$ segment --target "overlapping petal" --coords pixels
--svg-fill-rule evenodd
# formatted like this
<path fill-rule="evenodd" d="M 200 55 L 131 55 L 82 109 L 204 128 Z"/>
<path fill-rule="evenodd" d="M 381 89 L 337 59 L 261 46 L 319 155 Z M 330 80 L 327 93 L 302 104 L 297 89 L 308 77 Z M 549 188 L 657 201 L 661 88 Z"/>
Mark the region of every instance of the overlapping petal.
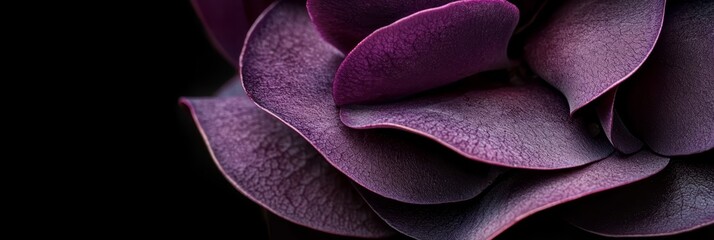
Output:
<path fill-rule="evenodd" d="M 432 142 L 409 134 L 392 131 L 359 131 L 348 128 L 340 122 L 337 108 L 332 100 L 331 83 L 334 73 L 342 59 L 342 54 L 319 37 L 302 5 L 292 1 L 284 1 L 277 4 L 258 21 L 249 35 L 243 56 L 241 72 L 244 86 L 249 96 L 260 106 L 293 128 L 309 141 L 331 164 L 357 183 L 385 197 L 411 203 L 438 203 L 459 201 L 473 198 L 489 184 L 493 176 L 487 166 L 475 164 Z"/>
<path fill-rule="evenodd" d="M 214 159 L 223 173 L 239 191 L 272 212 L 295 223 L 326 232 L 343 235 L 365 237 L 379 237 L 391 235 L 393 231 L 371 211 L 344 176 L 327 164 L 317 151 L 299 135 L 281 122 L 259 109 L 246 97 L 233 97 L 198 99 L 183 99 L 182 103 L 188 106 L 199 129 Z"/>
<path fill-rule="evenodd" d="M 448 84 L 479 72 L 508 67 L 508 62 L 506 54 L 508 42 L 518 21 L 518 9 L 510 3 L 499 0 L 463 0 L 419 12 L 380 29 L 371 34 L 349 53 L 340 66 L 335 76 L 333 88 L 334 101 L 339 105 L 380 101 L 395 99 Z"/>
<path fill-rule="evenodd" d="M 711 161 L 712 155 L 706 156 L 702 155 L 695 159 L 674 159 L 670 165 L 662 172 L 649 179 L 621 188 L 591 196 L 575 202 L 567 207 L 564 212 L 567 219 L 574 224 L 588 231 L 607 236 L 655 236 L 670 235 L 697 229 L 714 223 L 714 166 Z"/>
<path fill-rule="evenodd" d="M 544 26 L 531 37 L 525 47 L 525 56 L 528 63 L 536 73 L 561 91 L 568 99 L 570 111 L 574 112 L 594 100 L 626 79 L 640 67 L 654 47 L 661 29 L 664 16 L 665 0 L 583 0 L 581 1 L 564 1 Z"/>
<path fill-rule="evenodd" d="M 390 24 L 402 18 L 422 10 L 440 6 L 456 0 L 376 0 L 364 1 L 342 0 L 307 0 L 307 7 L 311 18 L 317 29 L 326 41 L 345 53 L 350 51 L 363 39 L 376 30 L 382 27 Z"/>
<path fill-rule="evenodd" d="M 603 135 L 595 137 L 590 133 L 587 125 L 582 119 L 569 117 L 566 101 L 558 92 L 542 83 L 538 82 L 517 86 L 486 86 L 477 84 L 463 83 L 438 91 L 393 103 L 374 105 L 352 105 L 341 107 L 340 113 L 343 123 L 351 127 L 360 129 L 379 128 L 396 128 L 416 133 L 431 138 L 471 159 L 490 164 L 519 168 L 542 169 L 555 169 L 579 166 L 607 157 L 613 150 Z M 487 82 L 492 79 L 477 79 L 468 79 L 473 82 Z"/>
<path fill-rule="evenodd" d="M 628 92 L 624 92 L 623 97 L 633 132 L 657 153 L 670 156 L 699 153 L 714 148 L 714 1 L 703 1 L 685 0 L 671 2 L 668 7 L 668 12 L 659 42 L 652 55 L 637 77 L 633 79 Z"/>
<path fill-rule="evenodd" d="M 640 150 L 644 145 L 641 140 L 632 135 L 630 131 L 622 120 L 619 114 L 615 108 L 615 99 L 617 95 L 617 88 L 611 90 L 598 100 L 596 108 L 597 114 L 602 128 L 611 144 L 619 151 L 626 154 L 631 154 Z"/>
<path fill-rule="evenodd" d="M 253 0 L 249 1 L 239 0 L 192 0 L 192 3 L 203 23 L 215 46 L 224 56 L 228 60 L 237 67 L 244 39 L 252 22 L 257 16 L 270 2 L 266 0 Z"/>
<path fill-rule="evenodd" d="M 388 224 L 404 234 L 419 239 L 491 239 L 522 219 L 539 211 L 588 195 L 620 186 L 646 178 L 658 172 L 667 166 L 669 160 L 644 151 L 628 157 L 612 156 L 604 160 L 576 169 L 571 169 L 554 172 L 515 172 L 503 181 L 494 184 L 492 188 L 477 199 L 466 202 L 436 205 L 414 205 L 397 202 L 382 198 L 365 190 L 360 191 L 370 205 Z"/>

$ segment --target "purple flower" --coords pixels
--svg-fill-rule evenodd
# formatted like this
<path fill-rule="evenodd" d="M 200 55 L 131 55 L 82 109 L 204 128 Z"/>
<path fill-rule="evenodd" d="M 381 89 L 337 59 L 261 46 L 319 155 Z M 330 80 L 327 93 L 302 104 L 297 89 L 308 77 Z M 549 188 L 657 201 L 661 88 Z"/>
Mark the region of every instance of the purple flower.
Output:
<path fill-rule="evenodd" d="M 382 0 L 360 1 L 332 0 L 280 1 L 268 6 L 247 31 L 249 23 L 267 3 L 258 1 L 218 0 L 194 0 L 194 4 L 219 50 L 237 67 L 239 74 L 213 97 L 181 99 L 188 106 L 219 168 L 238 190 L 269 211 L 289 221 L 315 230 L 340 235 L 376 238 L 399 234 L 419 239 L 491 239 L 528 216 L 550 208 L 579 229 L 606 236 L 656 236 L 677 234 L 709 226 L 714 222 L 714 165 L 711 153 L 714 146 L 714 2 L 701 0 L 594 0 L 572 1 L 434 0 Z"/>

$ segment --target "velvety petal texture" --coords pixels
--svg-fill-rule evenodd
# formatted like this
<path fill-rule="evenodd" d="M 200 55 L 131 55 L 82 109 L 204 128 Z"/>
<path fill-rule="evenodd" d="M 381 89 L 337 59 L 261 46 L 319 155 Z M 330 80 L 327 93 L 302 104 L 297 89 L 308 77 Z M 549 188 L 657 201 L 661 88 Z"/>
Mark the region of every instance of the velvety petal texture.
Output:
<path fill-rule="evenodd" d="M 419 239 L 491 239 L 522 219 L 537 212 L 584 196 L 616 187 L 646 178 L 664 169 L 670 160 L 644 151 L 628 157 L 612 156 L 604 160 L 580 168 L 550 172 L 539 172 L 517 171 L 497 183 L 480 197 L 474 200 L 460 203 L 433 205 L 416 205 L 401 203 L 385 199 L 363 190 L 360 191 L 370 205 L 388 224 L 404 234 Z"/>
<path fill-rule="evenodd" d="M 350 52 L 340 66 L 335 76 L 333 88 L 334 100 L 338 105 L 373 102 L 398 98 L 448 84 L 479 72 L 508 67 L 506 53 L 508 42 L 518 21 L 518 9 L 510 3 L 499 0 L 462 0 L 439 7 L 425 10 L 409 16 L 376 31 L 363 40 L 357 47 Z"/>
<path fill-rule="evenodd" d="M 544 26 L 531 37 L 525 47 L 525 56 L 528 63 L 536 73 L 561 91 L 567 98 L 572 112 L 586 105 L 627 78 L 641 66 L 655 45 L 663 22 L 665 6 L 665 0 L 582 0 L 580 1 L 562 1 L 562 3 Z"/>
<path fill-rule="evenodd" d="M 269 5 L 270 1 L 262 0 L 191 0 L 193 6 L 204 25 L 214 44 L 219 50 L 234 66 L 238 67 L 239 58 L 245 37 L 252 22 L 262 10 Z"/>
<path fill-rule="evenodd" d="M 669 5 L 664 27 L 658 44 L 642 71 L 632 82 L 625 103 L 633 132 L 657 153 L 670 156 L 698 153 L 714 148 L 714 1 L 696 1 L 684 0 L 682 1 L 672 1 Z"/>
<path fill-rule="evenodd" d="M 384 130 L 358 131 L 344 126 L 340 120 L 338 110 L 332 101 L 331 84 L 335 71 L 342 60 L 342 54 L 323 40 L 314 28 L 303 5 L 299 2 L 283 1 L 273 7 L 257 22 L 248 38 L 242 60 L 241 72 L 244 86 L 249 96 L 260 106 L 296 130 L 305 138 L 334 166 L 358 184 L 385 197 L 411 203 L 438 203 L 460 201 L 472 198 L 485 188 L 493 177 L 488 166 L 473 163 L 431 141 L 410 134 Z"/>
<path fill-rule="evenodd" d="M 563 211 L 570 222 L 588 231 L 607 236 L 658 236 L 675 234 L 703 227 L 714 223 L 714 166 L 711 155 L 707 157 L 702 156 L 698 159 L 675 159 L 664 171 L 649 179 L 615 190 L 601 193 L 575 202 Z"/>
<path fill-rule="evenodd" d="M 326 41 L 345 53 L 350 51 L 363 39 L 376 30 L 382 27 L 390 24 L 402 18 L 422 10 L 440 6 L 456 0 L 375 0 L 365 1 L 343 0 L 307 0 L 307 8 L 311 18 L 317 29 Z"/>
<path fill-rule="evenodd" d="M 366 237 L 382 237 L 394 233 L 367 206 L 344 176 L 327 164 L 315 149 L 289 127 L 258 108 L 246 97 L 195 99 L 183 99 L 182 103 L 189 107 L 196 123 L 207 144 L 214 159 L 224 174 L 239 191 L 272 212 L 295 223 L 326 232 L 343 235 Z"/>
<path fill-rule="evenodd" d="M 517 86 L 488 86 L 466 83 L 461 83 L 443 90 L 430 92 L 420 96 L 388 104 L 370 105 L 349 105 L 341 108 L 341 120 L 348 126 L 359 129 L 380 128 L 395 128 L 408 131 L 431 138 L 471 159 L 495 165 L 519 168 L 542 169 L 555 169 L 579 166 L 607 157 L 613 150 L 603 135 L 596 137 L 589 132 L 588 125 L 580 119 L 569 117 L 566 100 L 555 90 L 541 83 L 533 83 Z M 469 79 L 470 82 L 489 81 L 486 79 Z"/>
<path fill-rule="evenodd" d="M 599 121 L 600 119 L 601 126 L 611 144 L 619 151 L 626 154 L 631 154 L 640 150 L 644 146 L 643 142 L 634 136 L 632 134 L 622 120 L 615 108 L 615 100 L 617 93 L 617 88 L 611 90 L 598 100 L 596 109 Z"/>

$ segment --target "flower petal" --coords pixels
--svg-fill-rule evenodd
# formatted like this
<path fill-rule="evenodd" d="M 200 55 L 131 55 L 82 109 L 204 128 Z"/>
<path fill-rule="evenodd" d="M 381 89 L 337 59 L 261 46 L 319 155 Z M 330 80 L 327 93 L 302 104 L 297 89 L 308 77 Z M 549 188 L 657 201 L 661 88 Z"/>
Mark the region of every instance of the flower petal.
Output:
<path fill-rule="evenodd" d="M 617 189 L 592 196 L 572 203 L 563 211 L 567 220 L 579 227 L 591 232 L 607 236 L 657 236 L 670 235 L 697 229 L 714 223 L 714 167 L 710 156 L 697 159 L 676 159 L 662 172 L 647 180 Z"/>
<path fill-rule="evenodd" d="M 199 17 L 202 21 L 215 46 L 224 56 L 228 60 L 235 66 L 238 66 L 238 62 L 245 36 L 253 21 L 261 11 L 266 8 L 271 1 L 257 0 L 248 1 L 242 0 L 192 0 L 192 3 Z"/>
<path fill-rule="evenodd" d="M 456 0 L 376 0 L 364 1 L 342 0 L 307 0 L 307 8 L 311 18 L 317 29 L 325 40 L 343 52 L 346 53 L 353 49 L 360 41 L 379 28 L 390 24 L 404 17 L 425 9 L 441 6 Z"/>
<path fill-rule="evenodd" d="M 401 203 L 382 198 L 363 189 L 359 191 L 371 207 L 390 225 L 406 235 L 419 239 L 491 239 L 524 218 L 542 210 L 591 194 L 609 189 L 643 179 L 660 171 L 667 165 L 668 159 L 660 157 L 648 152 L 641 152 L 626 158 L 614 156 L 577 169 L 571 169 L 555 172 L 535 172 L 521 171 L 515 173 L 501 182 L 495 183 L 491 189 L 473 201 L 435 205 L 416 205 Z"/>
<path fill-rule="evenodd" d="M 284 1 L 279 3 L 260 20 L 249 35 L 243 56 L 241 72 L 244 86 L 248 94 L 258 105 L 295 129 L 314 146 L 335 167 L 357 183 L 385 197 L 411 203 L 438 203 L 460 201 L 472 198 L 482 191 L 491 182 L 490 167 L 469 162 L 458 155 L 430 141 L 410 134 L 393 131 L 357 131 L 344 126 L 340 121 L 337 107 L 333 103 L 330 88 L 334 72 L 342 59 L 342 54 L 320 38 L 304 9 L 299 3 Z"/>
<path fill-rule="evenodd" d="M 333 89 L 334 99 L 338 105 L 356 103 L 373 102 L 398 98 L 448 84 L 479 72 L 503 68 L 509 64 L 506 55 L 508 42 L 518 21 L 518 9 L 508 2 L 497 0 L 464 0 L 419 12 L 380 29 L 371 34 L 349 53 L 340 66 L 335 76 Z"/>
<path fill-rule="evenodd" d="M 631 154 L 640 150 L 644 144 L 637 138 L 631 134 L 631 133 L 625 125 L 615 108 L 615 99 L 617 92 L 617 88 L 611 90 L 607 93 L 598 101 L 596 110 L 602 127 L 608 139 L 613 146 L 621 152 L 627 154 Z"/>
<path fill-rule="evenodd" d="M 561 91 L 568 99 L 571 113 L 591 102 L 630 76 L 645 60 L 656 43 L 664 19 L 665 0 L 584 0 L 580 1 L 566 1 L 556 11 L 544 28 L 536 33 L 528 42 L 525 47 L 526 60 L 535 72 Z"/>
<path fill-rule="evenodd" d="M 714 1 L 673 1 L 668 7 L 668 12 L 661 38 L 651 57 L 636 78 L 631 81 L 629 91 L 623 93 L 625 104 L 634 133 L 657 153 L 669 156 L 694 154 L 714 148 Z"/>
<path fill-rule="evenodd" d="M 594 137 L 590 134 L 584 120 L 569 117 L 566 101 L 558 92 L 544 84 L 534 83 L 518 86 L 484 87 L 469 83 L 462 83 L 443 90 L 388 104 L 370 105 L 350 105 L 342 107 L 340 112 L 343 123 L 350 127 L 359 129 L 382 128 L 397 128 L 428 137 L 471 159 L 490 164 L 518 168 L 541 169 L 558 169 L 578 166 L 605 158 L 613 151 L 604 136 Z M 469 79 L 469 82 L 486 82 L 482 79 Z"/>
<path fill-rule="evenodd" d="M 195 121 L 219 168 L 240 192 L 272 212 L 295 223 L 326 232 L 343 235 L 366 237 L 378 237 L 390 235 L 392 231 L 374 214 L 355 191 L 350 182 L 328 164 L 324 160 L 302 137 L 284 124 L 258 108 L 246 97 L 198 99 L 182 99 L 182 103 L 189 107 Z"/>

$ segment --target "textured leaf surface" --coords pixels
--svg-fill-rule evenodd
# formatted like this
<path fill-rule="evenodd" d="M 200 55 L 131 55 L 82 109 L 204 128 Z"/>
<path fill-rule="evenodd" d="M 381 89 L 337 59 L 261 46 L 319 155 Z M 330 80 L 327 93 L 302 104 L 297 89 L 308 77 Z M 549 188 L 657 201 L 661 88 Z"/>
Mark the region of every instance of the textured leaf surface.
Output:
<path fill-rule="evenodd" d="M 287 126 L 258 108 L 246 97 L 206 99 L 183 99 L 182 103 L 189 107 L 195 121 L 220 169 L 236 188 L 248 197 L 272 212 L 295 223 L 326 232 L 343 235 L 367 237 L 378 237 L 390 235 L 392 231 L 367 206 L 344 176 L 330 166 L 309 143 Z"/>
<path fill-rule="evenodd" d="M 510 3 L 499 0 L 464 0 L 419 12 L 378 30 L 370 35 L 348 54 L 336 73 L 333 87 L 334 101 L 339 105 L 354 103 L 374 102 L 395 99 L 448 84 L 477 73 L 507 67 L 508 63 L 506 55 L 508 42 L 518 21 L 518 9 Z"/>
<path fill-rule="evenodd" d="M 360 191 L 372 208 L 390 225 L 406 235 L 419 239 L 491 239 L 522 219 L 537 212 L 587 195 L 606 190 L 646 178 L 662 170 L 667 164 L 669 160 L 647 152 L 641 152 L 626 158 L 613 156 L 601 161 L 580 168 L 551 172 L 515 172 L 507 178 L 497 183 L 480 197 L 471 201 L 457 203 L 436 205 L 412 205 L 388 200 L 364 190 Z"/>
<path fill-rule="evenodd" d="M 533 83 L 520 86 L 485 86 L 474 84 L 462 83 L 443 90 L 388 104 L 370 105 L 350 105 L 342 107 L 340 111 L 342 122 L 348 126 L 359 129 L 380 128 L 396 128 L 416 133 L 431 138 L 473 160 L 507 167 L 541 169 L 558 169 L 578 166 L 607 157 L 613 151 L 604 136 L 594 137 L 589 133 L 587 125 L 583 120 L 569 117 L 566 100 L 556 91 L 540 83 Z M 472 82 L 487 81 L 489 79 L 468 79 Z"/>
<path fill-rule="evenodd" d="M 472 198 L 482 191 L 490 182 L 493 175 L 489 173 L 490 167 L 473 163 L 450 151 L 428 140 L 410 134 L 383 130 L 360 131 L 348 128 L 340 122 L 338 110 L 332 101 L 331 83 L 334 73 L 342 58 L 342 54 L 320 38 L 302 5 L 298 3 L 284 1 L 276 5 L 257 24 L 249 35 L 243 58 L 241 70 L 244 86 L 249 96 L 259 105 L 295 129 L 303 136 L 335 167 L 357 183 L 385 197 L 411 203 L 438 203 L 460 201 Z"/>
<path fill-rule="evenodd" d="M 589 103 L 624 80 L 640 67 L 654 47 L 661 29 L 664 16 L 665 0 L 584 0 L 580 1 L 564 1 L 541 30 L 537 31 L 525 46 L 526 60 L 536 73 L 558 89 L 567 97 L 571 112 L 573 112 Z"/>
<path fill-rule="evenodd" d="M 675 234 L 703 227 L 714 223 L 714 164 L 712 164 L 712 155 L 697 157 L 700 159 L 674 159 L 670 165 L 662 172 L 649 179 L 621 188 L 591 196 L 572 203 L 564 211 L 566 218 L 575 225 L 592 232 L 608 236 L 658 236 Z"/>

